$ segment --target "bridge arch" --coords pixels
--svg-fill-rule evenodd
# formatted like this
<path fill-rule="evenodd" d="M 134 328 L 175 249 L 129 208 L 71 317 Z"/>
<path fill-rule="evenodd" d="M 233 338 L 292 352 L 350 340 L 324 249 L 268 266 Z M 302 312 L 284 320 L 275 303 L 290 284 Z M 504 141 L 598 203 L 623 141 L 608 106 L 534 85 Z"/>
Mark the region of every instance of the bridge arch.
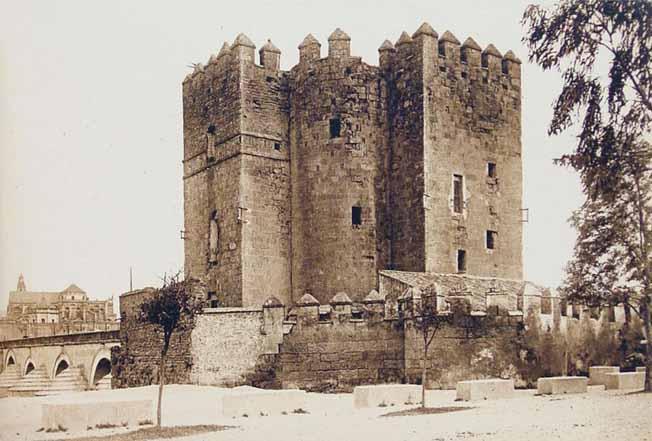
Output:
<path fill-rule="evenodd" d="M 57 358 L 53 365 L 51 378 L 54 378 L 61 373 L 67 369 L 71 366 L 70 360 L 67 354 L 61 353 Z"/>
<path fill-rule="evenodd" d="M 10 350 L 5 354 L 5 358 L 3 361 L 3 370 L 12 365 L 16 366 L 16 357 L 13 351 L 14 350 Z"/>
<path fill-rule="evenodd" d="M 111 373 L 112 364 L 111 363 L 111 351 L 107 348 L 101 348 L 96 354 L 93 360 L 91 367 L 91 372 L 89 378 L 89 386 L 91 389 L 95 387 L 100 380 L 107 375 Z"/>
<path fill-rule="evenodd" d="M 31 361 L 31 357 L 28 357 L 26 360 L 22 371 L 24 376 L 28 374 L 34 370 L 36 366 L 32 360 Z"/>

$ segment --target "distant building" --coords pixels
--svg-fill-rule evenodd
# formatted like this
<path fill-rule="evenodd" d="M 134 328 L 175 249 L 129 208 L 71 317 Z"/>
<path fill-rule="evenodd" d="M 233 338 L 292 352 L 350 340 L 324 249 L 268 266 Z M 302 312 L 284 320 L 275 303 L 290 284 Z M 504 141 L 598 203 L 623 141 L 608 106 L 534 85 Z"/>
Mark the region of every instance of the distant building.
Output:
<path fill-rule="evenodd" d="M 34 337 L 100 330 L 113 330 L 119 327 L 116 315 L 113 310 L 113 299 L 101 300 L 90 300 L 87 293 L 73 283 L 61 292 L 28 291 L 22 273 L 18 280 L 16 291 L 10 291 L 6 317 L 0 320 L 0 340 L 4 340 L 28 337 Z"/>

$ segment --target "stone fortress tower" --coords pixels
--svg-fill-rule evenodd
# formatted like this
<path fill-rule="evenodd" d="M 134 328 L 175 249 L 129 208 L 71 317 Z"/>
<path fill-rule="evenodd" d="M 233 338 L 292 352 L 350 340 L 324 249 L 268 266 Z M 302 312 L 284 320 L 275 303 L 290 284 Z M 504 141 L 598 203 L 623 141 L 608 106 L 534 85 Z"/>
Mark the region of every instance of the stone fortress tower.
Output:
<path fill-rule="evenodd" d="M 492 44 L 483 49 L 469 37 L 462 45 L 450 31 L 439 36 L 426 22 L 411 36 L 404 32 L 395 45 L 386 40 L 379 49 L 380 66 L 371 66 L 351 54 L 349 36 L 338 28 L 328 39 L 328 57 L 321 58 L 321 44 L 310 34 L 299 44 L 300 62 L 289 71 L 280 71 L 280 51 L 269 41 L 259 50 L 260 66 L 255 63 L 255 45 L 243 34 L 187 77 L 183 84 L 184 146 L 185 275 L 201 278 L 208 284 L 209 300 L 222 306 L 259 306 L 272 295 L 291 306 L 307 291 L 323 304 L 342 291 L 358 302 L 377 286 L 378 270 L 465 274 L 522 280 L 522 190 L 520 60 L 510 51 L 503 56 Z"/>

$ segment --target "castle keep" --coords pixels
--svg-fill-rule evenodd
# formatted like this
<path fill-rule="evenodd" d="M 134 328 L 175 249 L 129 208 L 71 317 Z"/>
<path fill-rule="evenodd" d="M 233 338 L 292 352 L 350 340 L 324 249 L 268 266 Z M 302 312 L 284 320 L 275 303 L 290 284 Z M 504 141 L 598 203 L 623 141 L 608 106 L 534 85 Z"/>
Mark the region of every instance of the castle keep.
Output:
<path fill-rule="evenodd" d="M 379 66 L 371 66 L 351 54 L 349 35 L 338 29 L 329 36 L 327 57 L 321 58 L 321 44 L 309 34 L 299 46 L 300 62 L 289 71 L 280 70 L 280 52 L 270 41 L 261 48 L 257 65 L 254 45 L 243 33 L 183 81 L 184 149 L 185 275 L 205 280 L 213 306 L 259 306 L 272 294 L 286 305 L 293 305 L 308 291 L 323 305 L 343 290 L 357 303 L 378 286 L 378 272 L 384 270 L 436 273 L 462 273 L 493 278 L 522 279 L 522 195 L 520 62 L 510 50 L 503 56 L 492 44 L 483 49 L 470 37 L 462 45 L 450 31 L 440 36 L 425 22 L 411 37 L 404 32 L 395 45 L 386 40 L 379 49 Z"/>

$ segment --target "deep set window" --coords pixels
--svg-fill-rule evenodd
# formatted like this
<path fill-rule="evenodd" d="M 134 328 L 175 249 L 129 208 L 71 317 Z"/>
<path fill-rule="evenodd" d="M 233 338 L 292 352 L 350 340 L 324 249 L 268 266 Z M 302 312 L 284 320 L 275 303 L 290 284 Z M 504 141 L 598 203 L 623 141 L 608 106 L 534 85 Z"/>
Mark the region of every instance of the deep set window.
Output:
<path fill-rule="evenodd" d="M 460 248 L 457 252 L 457 272 L 466 272 L 466 251 Z"/>
<path fill-rule="evenodd" d="M 352 225 L 361 225 L 362 223 L 362 208 L 358 206 L 353 206 L 351 211 L 352 215 Z"/>
<path fill-rule="evenodd" d="M 487 176 L 491 178 L 496 178 L 497 174 L 496 164 L 492 162 L 488 162 L 487 165 Z"/>
<path fill-rule="evenodd" d="M 341 127 L 341 122 L 340 118 L 331 118 L 329 122 L 330 138 L 336 138 L 340 137 Z"/>
<path fill-rule="evenodd" d="M 487 230 L 486 233 L 486 248 L 489 249 L 494 249 L 495 247 L 497 236 L 497 231 Z"/>
<path fill-rule="evenodd" d="M 463 175 L 453 175 L 453 209 L 455 213 L 462 213 L 463 205 Z"/>

